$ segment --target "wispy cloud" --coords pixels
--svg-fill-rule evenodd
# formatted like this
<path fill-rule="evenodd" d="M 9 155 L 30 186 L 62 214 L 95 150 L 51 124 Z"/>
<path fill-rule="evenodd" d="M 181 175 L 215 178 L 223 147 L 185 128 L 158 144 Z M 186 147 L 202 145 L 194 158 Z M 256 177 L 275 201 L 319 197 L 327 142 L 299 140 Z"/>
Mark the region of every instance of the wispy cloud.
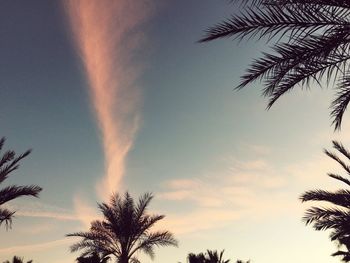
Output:
<path fill-rule="evenodd" d="M 268 155 L 272 152 L 271 147 L 265 146 L 267 145 L 257 144 L 252 144 L 246 143 L 242 146 L 245 147 L 252 153 L 259 155 L 264 155 L 262 156 Z"/>
<path fill-rule="evenodd" d="M 14 246 L 6 248 L 0 248 L 0 253 L 1 255 L 10 254 L 18 254 L 23 252 L 27 252 L 40 251 L 47 249 L 61 246 L 65 246 L 70 243 L 72 241 L 66 238 L 62 239 L 51 241 L 40 243 L 35 244 L 25 245 Z"/>
<path fill-rule="evenodd" d="M 91 221 L 98 219 L 100 216 L 97 212 L 91 205 L 87 203 L 86 198 L 84 198 L 80 195 L 76 195 L 74 198 L 74 205 L 76 209 L 76 219 L 83 223 L 84 226 L 87 230 L 90 226 Z"/>
<path fill-rule="evenodd" d="M 46 233 L 48 233 L 57 228 L 58 226 L 52 222 L 47 222 L 45 223 L 41 223 L 28 226 L 16 227 L 16 230 L 20 233 L 32 235 L 36 235 Z"/>
<path fill-rule="evenodd" d="M 218 171 L 211 171 L 204 175 L 189 179 L 174 179 L 163 183 L 163 191 L 156 196 L 161 199 L 173 204 L 178 207 L 185 206 L 185 210 L 174 213 L 167 213 L 168 217 L 166 226 L 178 234 L 184 234 L 196 232 L 200 230 L 221 227 L 240 221 L 254 220 L 260 223 L 265 220 L 287 216 L 301 217 L 305 208 L 298 199 L 299 195 L 304 191 L 309 189 L 304 187 L 310 182 L 310 188 L 326 186 L 328 180 L 326 173 L 335 166 L 328 160 L 311 156 L 310 159 L 296 165 L 289 165 L 281 166 L 261 157 L 254 159 L 242 159 L 235 157 L 225 158 L 225 164 Z"/>
<path fill-rule="evenodd" d="M 10 209 L 16 211 L 16 216 L 30 217 L 47 218 L 58 220 L 63 220 L 76 221 L 78 220 L 76 214 L 72 211 L 59 207 L 52 205 L 46 204 L 39 201 L 26 202 L 21 200 L 20 202 L 14 202 L 6 206 Z"/>
<path fill-rule="evenodd" d="M 140 89 L 137 84 L 137 79 L 140 73 L 141 64 L 136 62 L 144 36 L 139 28 L 149 15 L 150 6 L 151 2 L 146 0 L 131 1 L 127 0 L 107 0 L 103 1 L 87 0 L 66 0 L 66 7 L 73 33 L 85 67 L 90 86 L 90 92 L 97 119 L 102 136 L 105 159 L 105 168 L 106 174 L 102 182 L 97 185 L 98 192 L 105 201 L 110 194 L 121 188 L 122 178 L 125 172 L 125 159 L 132 145 L 139 126 L 140 118 L 139 110 L 141 102 Z"/>

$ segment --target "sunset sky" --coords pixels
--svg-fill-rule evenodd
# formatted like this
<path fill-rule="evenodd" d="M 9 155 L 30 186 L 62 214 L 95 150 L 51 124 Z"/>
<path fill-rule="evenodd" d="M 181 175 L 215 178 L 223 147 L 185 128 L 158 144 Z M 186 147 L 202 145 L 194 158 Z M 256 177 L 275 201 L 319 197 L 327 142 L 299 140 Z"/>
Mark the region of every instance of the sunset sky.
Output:
<path fill-rule="evenodd" d="M 98 216 L 97 202 L 105 201 L 112 192 L 123 193 L 127 190 L 136 198 L 142 193 L 151 192 L 155 195 L 149 211 L 167 215 L 159 227 L 173 232 L 179 242 L 179 248 L 158 248 L 154 263 L 185 262 L 188 252 L 200 253 L 208 249 L 225 250 L 225 258 L 249 260 L 253 263 L 281 262 L 286 263 L 305 262 L 332 263 L 340 260 L 330 256 L 337 248 L 329 241 L 327 232 L 316 232 L 300 220 L 307 206 L 297 200 L 302 192 L 316 188 L 336 189 L 344 185 L 326 176 L 326 172 L 341 172 L 340 168 L 322 152 L 323 148 L 330 148 L 332 139 L 337 139 L 350 148 L 350 121 L 346 114 L 341 132 L 334 132 L 329 115 L 329 107 L 333 92 L 332 87 L 322 89 L 316 86 L 309 90 L 298 87 L 278 101 L 270 110 L 266 112 L 266 101 L 261 95 L 261 82 L 238 92 L 234 89 L 248 64 L 266 48 L 265 42 L 224 40 L 203 44 L 196 43 L 206 28 L 235 12 L 235 8 L 223 0 L 32 0 L 2 0 L 0 4 L 0 115 L 1 135 L 7 138 L 5 148 L 21 153 L 32 147 L 33 153 L 22 162 L 19 170 L 11 175 L 0 187 L 11 184 L 25 185 L 36 184 L 44 188 L 39 198 L 21 198 L 8 204 L 17 211 L 11 230 L 0 227 L 0 263 L 17 255 L 38 263 L 73 263 L 79 253 L 69 253 L 69 247 L 76 239 L 64 237 L 69 233 L 87 229 L 90 221 Z M 142 262 L 149 263 L 152 259 L 141 256 Z"/>

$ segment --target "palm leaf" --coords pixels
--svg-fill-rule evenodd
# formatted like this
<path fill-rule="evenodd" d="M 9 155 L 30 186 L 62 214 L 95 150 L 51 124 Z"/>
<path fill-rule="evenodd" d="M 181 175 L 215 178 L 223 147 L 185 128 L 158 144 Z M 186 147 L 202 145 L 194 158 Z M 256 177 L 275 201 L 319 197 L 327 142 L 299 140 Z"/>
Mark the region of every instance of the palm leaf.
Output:
<path fill-rule="evenodd" d="M 103 220 L 96 220 L 92 222 L 89 231 L 72 233 L 67 235 L 69 237 L 79 237 L 80 241 L 70 246 L 71 252 L 82 251 L 82 256 L 86 256 L 94 252 L 98 252 L 104 256 L 111 256 L 115 257 L 117 261 L 131 260 L 131 262 L 138 262 L 135 253 L 141 251 L 153 258 L 155 254 L 154 248 L 160 246 L 177 245 L 177 242 L 171 233 L 167 231 L 158 231 L 152 232 L 151 229 L 155 223 L 164 218 L 164 215 L 152 215 L 146 214 L 147 207 L 152 199 L 152 195 L 147 193 L 140 197 L 137 205 L 127 191 L 123 197 L 117 194 L 113 194 L 110 199 L 109 203 L 101 203 L 97 205 L 103 216 Z"/>
<path fill-rule="evenodd" d="M 262 95 L 268 97 L 267 110 L 278 100 L 296 86 L 307 87 L 315 83 L 322 87 L 328 86 L 330 82 L 334 83 L 336 88 L 335 97 L 330 106 L 332 123 L 336 130 L 340 130 L 343 117 L 350 99 L 350 72 L 347 65 L 350 58 L 350 41 L 348 33 L 350 29 L 350 1 L 340 0 L 232 0 L 231 3 L 242 3 L 243 12 L 236 12 L 229 18 L 207 29 L 203 38 L 198 42 L 204 42 L 231 37 L 239 40 L 255 38 L 267 38 L 267 42 L 273 43 L 271 51 L 263 54 L 261 58 L 255 59 L 241 78 L 241 82 L 236 89 L 240 89 L 257 80 L 264 82 Z M 325 85 L 322 80 L 326 81 Z"/>

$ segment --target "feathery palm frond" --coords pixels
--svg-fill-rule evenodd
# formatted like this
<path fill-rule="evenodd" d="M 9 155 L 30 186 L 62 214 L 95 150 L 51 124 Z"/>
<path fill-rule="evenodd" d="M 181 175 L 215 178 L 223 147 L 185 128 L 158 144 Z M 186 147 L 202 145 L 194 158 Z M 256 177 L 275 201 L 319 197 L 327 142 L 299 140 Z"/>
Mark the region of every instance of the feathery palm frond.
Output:
<path fill-rule="evenodd" d="M 74 252 L 81 250 L 83 258 L 94 253 L 100 254 L 102 258 L 111 257 L 115 257 L 119 262 L 124 263 L 139 262 L 135 256 L 136 252 L 143 252 L 153 258 L 155 254 L 154 248 L 160 246 L 177 246 L 177 242 L 171 233 L 167 231 L 151 231 L 153 226 L 160 220 L 164 218 L 164 215 L 150 215 L 146 213 L 147 207 L 152 199 L 152 195 L 147 193 L 140 197 L 136 205 L 134 201 L 127 191 L 123 198 L 116 194 L 112 195 L 109 203 L 102 203 L 98 205 L 100 210 L 103 215 L 103 220 L 98 220 L 91 222 L 90 230 L 86 232 L 79 232 L 66 235 L 72 237 L 79 237 L 82 239 L 71 246 L 71 251 Z"/>
<path fill-rule="evenodd" d="M 340 250 L 332 254 L 332 256 L 341 256 L 343 262 L 350 262 L 350 189 L 342 189 L 335 191 L 315 190 L 307 191 L 300 196 L 301 202 L 308 202 L 310 201 L 325 202 L 329 204 L 325 207 L 319 206 L 313 206 L 307 209 L 304 215 L 303 220 L 306 225 L 312 225 L 313 228 L 318 231 L 325 230 L 330 230 L 330 237 L 331 241 L 335 241 L 340 249 L 345 247 L 346 251 Z M 335 153 L 325 150 L 324 153 L 337 162 L 346 172 L 347 176 L 350 176 L 350 167 Z M 333 148 L 349 161 L 350 161 L 350 155 L 348 150 L 340 143 L 336 141 L 333 141 Z M 350 180 L 340 175 L 329 173 L 329 176 L 350 186 Z"/>
<path fill-rule="evenodd" d="M 3 208 L 2 205 L 12 200 L 22 196 L 31 196 L 38 197 L 39 193 L 42 189 L 42 188 L 36 185 L 24 186 L 11 185 L 4 188 L 0 190 L 0 224 L 5 223 L 7 229 L 11 226 L 13 215 L 14 217 L 15 212 L 11 211 L 7 208 Z M 4 152 L 0 158 L 0 184 L 7 179 L 10 173 L 18 169 L 20 161 L 31 153 L 31 149 L 17 156 L 15 152 L 10 150 Z M 3 147 L 5 142 L 5 138 L 4 137 L 0 139 L 0 152 Z"/>
<path fill-rule="evenodd" d="M 268 98 L 268 109 L 283 95 L 298 85 L 309 87 L 312 82 L 322 86 L 327 85 L 331 82 L 337 82 L 335 99 L 331 103 L 331 115 L 335 129 L 340 129 L 344 113 L 350 100 L 350 72 L 347 64 L 350 58 L 350 38 L 349 34 L 350 26 L 350 1 L 340 0 L 233 0 L 232 3 L 241 2 L 245 11 L 238 14 L 234 14 L 229 18 L 207 30 L 205 36 L 198 42 L 206 42 L 222 38 L 233 37 L 241 40 L 254 37 L 260 38 L 267 38 L 268 42 L 272 42 L 272 52 L 264 53 L 262 57 L 254 60 L 242 77 L 237 89 L 241 89 L 254 81 L 259 80 L 264 82 L 263 95 Z M 326 81 L 326 84 L 322 83 L 322 79 Z"/>

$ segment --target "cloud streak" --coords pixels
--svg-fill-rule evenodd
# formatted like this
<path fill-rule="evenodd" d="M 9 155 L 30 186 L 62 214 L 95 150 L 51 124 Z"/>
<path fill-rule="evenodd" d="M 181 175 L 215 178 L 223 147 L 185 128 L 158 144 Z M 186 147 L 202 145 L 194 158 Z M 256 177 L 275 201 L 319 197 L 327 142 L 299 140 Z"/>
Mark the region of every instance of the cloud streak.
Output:
<path fill-rule="evenodd" d="M 30 217 L 44 218 L 48 218 L 63 221 L 78 221 L 77 215 L 71 211 L 52 205 L 47 204 L 37 201 L 27 202 L 22 200 L 19 202 L 10 204 L 6 206 L 11 210 L 16 211 L 15 216 Z"/>
<path fill-rule="evenodd" d="M 149 15 L 148 1 L 144 0 L 133 1 L 125 0 L 106 0 L 102 1 L 90 0 L 65 0 L 66 7 L 74 38 L 79 50 L 88 77 L 92 101 L 102 136 L 105 159 L 105 176 L 97 187 L 98 192 L 104 200 L 113 192 L 122 187 L 122 178 L 125 172 L 125 161 L 128 153 L 133 144 L 134 138 L 139 126 L 140 118 L 139 108 L 141 101 L 140 90 L 136 83 L 140 72 L 140 63 L 136 62 L 141 43 L 143 43 L 143 35 L 140 31 L 140 25 Z"/>
<path fill-rule="evenodd" d="M 6 254 L 21 253 L 25 252 L 42 251 L 42 250 L 52 248 L 69 244 L 71 240 L 64 238 L 66 239 L 62 239 L 51 241 L 41 243 L 26 245 L 22 245 L 5 248 L 1 248 L 0 250 L 0 254 Z"/>
<path fill-rule="evenodd" d="M 163 227 L 172 229 L 176 234 L 184 235 L 198 233 L 203 230 L 219 228 L 233 224 L 239 224 L 252 221 L 261 223 L 265 220 L 277 219 L 290 215 L 300 218 L 305 208 L 298 202 L 298 197 L 304 189 L 299 189 L 299 185 L 304 178 L 297 172 L 295 167 L 276 167 L 265 158 L 245 159 L 231 157 L 225 159 L 225 164 L 217 170 L 195 178 L 185 179 L 173 179 L 165 182 L 162 186 L 163 191 L 156 195 L 168 205 L 172 203 L 176 206 L 185 206 L 184 211 L 168 212 L 168 217 L 163 223 Z M 302 171 L 306 171 L 307 163 L 302 163 Z M 316 165 L 319 161 L 311 159 L 311 163 Z M 312 172 L 311 166 L 308 171 Z"/>

